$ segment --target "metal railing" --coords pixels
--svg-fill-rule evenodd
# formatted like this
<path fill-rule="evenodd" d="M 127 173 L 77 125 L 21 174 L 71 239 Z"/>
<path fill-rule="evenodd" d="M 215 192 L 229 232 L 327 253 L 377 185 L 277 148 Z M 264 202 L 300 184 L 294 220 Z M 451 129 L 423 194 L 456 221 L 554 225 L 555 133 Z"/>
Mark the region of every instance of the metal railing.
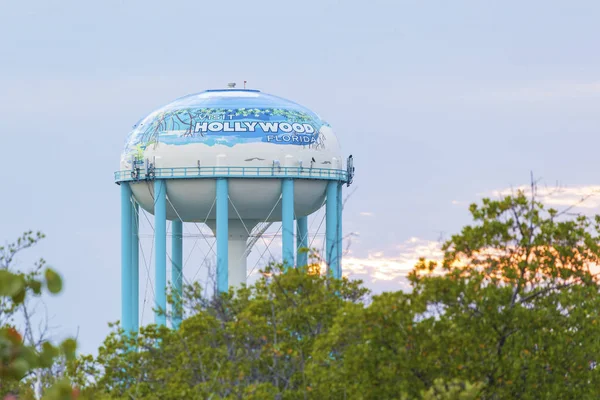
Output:
<path fill-rule="evenodd" d="M 238 167 L 230 166 L 228 167 L 216 166 L 210 167 L 188 167 L 156 168 L 147 171 L 144 167 L 131 170 L 124 170 L 115 172 L 115 182 L 133 181 L 153 179 L 188 179 L 211 178 L 281 178 L 334 180 L 344 182 L 348 182 L 348 174 L 346 170 L 319 168 L 295 167 Z"/>

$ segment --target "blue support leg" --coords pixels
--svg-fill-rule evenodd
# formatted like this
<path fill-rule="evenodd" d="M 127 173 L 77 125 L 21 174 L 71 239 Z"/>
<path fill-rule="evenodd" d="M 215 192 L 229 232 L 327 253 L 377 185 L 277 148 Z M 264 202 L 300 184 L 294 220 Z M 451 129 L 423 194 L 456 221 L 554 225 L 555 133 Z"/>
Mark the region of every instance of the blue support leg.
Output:
<path fill-rule="evenodd" d="M 338 184 L 337 187 L 337 212 L 338 216 L 337 219 L 337 245 L 338 255 L 337 262 L 338 266 L 336 279 L 341 279 L 342 275 L 342 266 L 343 244 L 343 232 L 342 228 L 343 214 L 343 209 L 342 184 Z"/>
<path fill-rule="evenodd" d="M 228 181 L 224 177 L 216 180 L 216 225 L 217 247 L 217 290 L 219 293 L 228 291 L 228 242 L 229 238 L 228 225 L 229 221 L 228 214 L 229 201 L 228 196 Z"/>
<path fill-rule="evenodd" d="M 295 265 L 294 260 L 294 181 L 291 179 L 284 179 L 282 182 L 282 248 L 284 268 L 292 267 Z"/>
<path fill-rule="evenodd" d="M 139 330 L 139 206 L 137 202 L 134 202 L 132 210 L 133 211 L 132 226 L 133 231 L 132 240 L 132 277 L 131 281 L 132 287 L 131 303 L 132 311 L 132 323 L 133 321 L 132 330 L 138 332 Z"/>
<path fill-rule="evenodd" d="M 160 179 L 154 180 L 154 215 L 155 219 L 154 223 L 155 227 L 155 297 L 156 301 L 155 306 L 155 324 L 162 326 L 166 325 L 166 267 L 166 221 L 166 182 Z"/>
<path fill-rule="evenodd" d="M 120 184 L 121 190 L 121 325 L 125 332 L 131 332 L 133 327 L 132 324 L 131 302 L 132 298 L 132 276 L 131 272 L 132 268 L 132 244 L 133 240 L 132 219 L 132 208 L 131 199 L 132 193 L 131 188 L 128 183 L 124 182 Z"/>
<path fill-rule="evenodd" d="M 308 263 L 308 254 L 306 250 L 308 246 L 308 216 L 297 218 L 296 225 L 297 223 L 297 266 L 306 266 Z"/>
<path fill-rule="evenodd" d="M 171 252 L 172 266 L 172 276 L 173 294 L 174 304 L 173 302 L 172 325 L 173 329 L 178 329 L 182 319 L 182 312 L 181 308 L 182 300 L 182 283 L 183 279 L 182 272 L 183 248 L 182 243 L 183 224 L 181 220 L 174 220 L 172 223 L 172 248 Z"/>
<path fill-rule="evenodd" d="M 338 242 L 337 238 L 338 234 L 338 214 L 337 210 L 338 202 L 338 188 L 337 190 L 338 183 L 334 181 L 330 181 L 327 186 L 326 197 L 326 238 L 325 257 L 328 267 L 328 274 L 335 278 L 338 272 L 338 259 L 339 255 L 337 246 Z"/>

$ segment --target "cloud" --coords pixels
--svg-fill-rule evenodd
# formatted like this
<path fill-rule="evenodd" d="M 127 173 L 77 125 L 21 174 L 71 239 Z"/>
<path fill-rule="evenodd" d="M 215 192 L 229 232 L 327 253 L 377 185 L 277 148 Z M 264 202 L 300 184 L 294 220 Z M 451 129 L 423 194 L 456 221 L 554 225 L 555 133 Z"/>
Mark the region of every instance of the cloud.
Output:
<path fill-rule="evenodd" d="M 441 243 L 413 237 L 405 242 L 395 247 L 394 251 L 375 251 L 368 253 L 367 257 L 350 256 L 344 257 L 342 262 L 343 266 L 344 275 L 354 279 L 362 279 L 368 287 L 375 292 L 379 292 L 387 290 L 406 290 L 409 288 L 406 278 L 407 274 L 411 271 L 420 258 L 423 257 L 428 260 L 438 260 L 442 258 Z"/>
<path fill-rule="evenodd" d="M 443 256 L 440 242 L 413 237 L 391 250 L 372 250 L 364 257 L 350 253 L 343 258 L 343 267 L 344 275 L 354 279 L 362 279 L 367 287 L 376 293 L 389 290 L 410 290 L 406 277 L 421 257 L 427 260 L 440 261 Z M 589 212 L 600 207 L 600 185 L 574 185 L 570 186 L 545 187 L 539 186 L 536 193 L 537 199 L 550 207 L 561 209 L 572 207 L 574 212 Z M 528 184 L 514 187 L 499 189 L 484 193 L 478 193 L 480 197 L 503 197 L 516 193 L 519 189 L 527 193 L 531 190 Z M 466 202 L 453 200 L 452 204 L 466 204 Z"/>
<path fill-rule="evenodd" d="M 374 215 L 374 213 L 372 212 L 360 212 L 360 216 L 369 217 L 375 216 Z"/>
<path fill-rule="evenodd" d="M 536 191 L 536 195 L 540 201 L 549 206 L 557 208 L 560 207 L 573 207 L 576 209 L 595 209 L 600 207 L 600 185 L 579 185 L 575 186 L 555 187 L 538 187 Z M 530 194 L 530 186 L 524 185 L 515 187 L 496 190 L 486 193 L 480 193 L 479 196 L 488 197 L 504 197 L 515 193 L 520 190 Z"/>

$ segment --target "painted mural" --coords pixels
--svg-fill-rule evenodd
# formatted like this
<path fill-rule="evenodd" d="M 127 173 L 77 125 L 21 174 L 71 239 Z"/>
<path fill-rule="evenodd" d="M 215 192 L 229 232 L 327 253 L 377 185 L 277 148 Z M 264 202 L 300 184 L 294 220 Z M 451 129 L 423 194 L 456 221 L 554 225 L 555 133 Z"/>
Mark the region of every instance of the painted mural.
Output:
<path fill-rule="evenodd" d="M 183 107 L 181 108 L 161 109 L 151 114 L 134 126 L 128 137 L 124 154 L 142 156 L 146 147 L 159 143 L 182 145 L 198 143 L 210 146 L 219 145 L 232 146 L 248 143 L 269 143 L 279 145 L 301 146 L 313 149 L 321 149 L 325 147 L 325 135 L 320 134 L 320 129 L 329 125 L 314 114 L 303 111 L 286 108 L 217 108 Z"/>

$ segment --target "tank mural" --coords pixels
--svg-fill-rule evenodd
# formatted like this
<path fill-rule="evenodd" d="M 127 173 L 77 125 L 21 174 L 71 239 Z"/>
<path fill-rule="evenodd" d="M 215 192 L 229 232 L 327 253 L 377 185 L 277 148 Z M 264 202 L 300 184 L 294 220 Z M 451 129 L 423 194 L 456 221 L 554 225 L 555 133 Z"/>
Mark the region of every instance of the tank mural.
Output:
<path fill-rule="evenodd" d="M 199 143 L 210 146 L 223 145 L 230 147 L 240 144 L 261 142 L 282 145 L 292 145 L 301 146 L 317 150 L 325 147 L 325 135 L 320 134 L 320 129 L 329 125 L 316 116 L 303 111 L 277 108 L 188 108 L 160 110 L 154 112 L 134 126 L 128 137 L 124 153 L 141 157 L 146 147 L 158 143 L 174 145 L 184 145 L 194 143 Z"/>

